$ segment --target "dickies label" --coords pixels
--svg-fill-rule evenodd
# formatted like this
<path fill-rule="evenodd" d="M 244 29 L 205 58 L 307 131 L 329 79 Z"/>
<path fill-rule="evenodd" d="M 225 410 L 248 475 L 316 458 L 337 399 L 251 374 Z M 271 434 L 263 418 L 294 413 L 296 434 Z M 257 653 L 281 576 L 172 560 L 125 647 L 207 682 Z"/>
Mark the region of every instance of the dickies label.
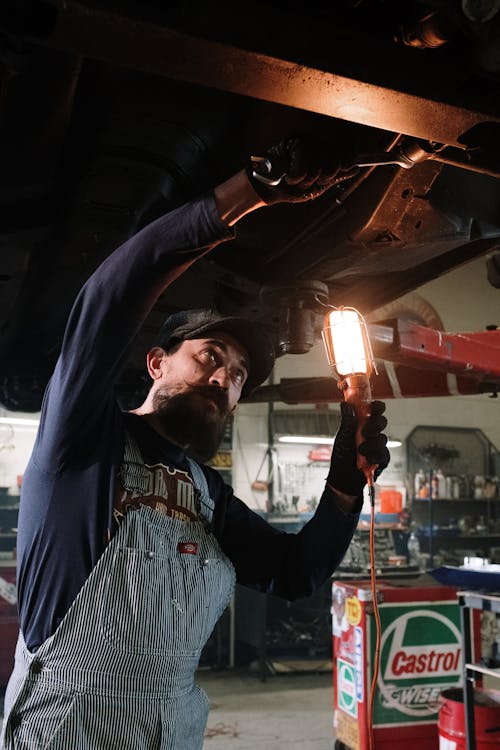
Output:
<path fill-rule="evenodd" d="M 198 543 L 192 542 L 178 542 L 178 550 L 180 554 L 184 554 L 197 555 L 198 549 Z"/>

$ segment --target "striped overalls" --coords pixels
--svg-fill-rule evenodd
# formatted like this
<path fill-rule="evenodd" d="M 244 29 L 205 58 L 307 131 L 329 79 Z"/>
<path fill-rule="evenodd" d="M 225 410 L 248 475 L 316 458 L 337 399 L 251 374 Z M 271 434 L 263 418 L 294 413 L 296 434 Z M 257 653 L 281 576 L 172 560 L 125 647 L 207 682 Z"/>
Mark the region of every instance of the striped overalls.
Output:
<path fill-rule="evenodd" d="M 129 511 L 56 631 L 33 654 L 28 650 L 21 634 L 17 645 L 15 667 L 6 692 L 2 750 L 201 750 L 209 706 L 205 692 L 194 684 L 194 675 L 202 649 L 233 593 L 235 578 L 234 568 L 222 551 L 216 539 L 206 528 L 206 521 L 210 522 L 213 508 L 205 478 L 199 466 L 190 461 L 192 475 L 202 498 L 205 520 L 189 523 L 168 517 L 143 504 Z"/>

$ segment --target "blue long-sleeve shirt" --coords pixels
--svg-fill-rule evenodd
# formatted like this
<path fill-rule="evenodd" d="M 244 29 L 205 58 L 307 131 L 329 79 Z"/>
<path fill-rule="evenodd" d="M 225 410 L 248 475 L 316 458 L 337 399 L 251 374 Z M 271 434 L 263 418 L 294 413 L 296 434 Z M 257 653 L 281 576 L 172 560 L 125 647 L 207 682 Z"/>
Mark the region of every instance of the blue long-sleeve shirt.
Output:
<path fill-rule="evenodd" d="M 127 359 L 132 341 L 161 293 L 194 262 L 214 246 L 233 237 L 235 231 L 219 219 L 212 193 L 170 212 L 149 225 L 111 254 L 89 279 L 77 297 L 68 320 L 60 355 L 44 397 L 38 434 L 23 480 L 18 526 L 18 593 L 20 625 L 28 647 L 33 650 L 56 630 L 113 534 L 118 481 L 123 454 L 125 425 L 134 435 L 147 465 L 163 467 L 168 475 L 190 471 L 183 451 L 157 434 L 139 416 L 122 413 L 115 396 L 115 383 Z M 237 498 L 214 469 L 203 467 L 215 505 L 213 530 L 223 549 L 234 564 L 239 583 L 290 599 L 308 595 L 330 576 L 346 552 L 359 516 L 342 512 L 326 487 L 315 514 L 298 534 L 287 534 L 275 529 Z"/>

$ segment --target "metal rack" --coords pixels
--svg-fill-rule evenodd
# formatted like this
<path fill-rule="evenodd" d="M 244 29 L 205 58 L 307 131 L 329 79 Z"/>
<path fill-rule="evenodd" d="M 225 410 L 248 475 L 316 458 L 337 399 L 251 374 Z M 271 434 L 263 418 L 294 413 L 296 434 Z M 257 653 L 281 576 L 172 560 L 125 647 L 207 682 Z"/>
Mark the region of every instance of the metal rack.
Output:
<path fill-rule="evenodd" d="M 414 428 L 406 440 L 408 471 L 412 479 L 421 468 L 427 478 L 428 493 L 425 497 L 411 496 L 412 521 L 418 526 L 417 532 L 422 550 L 428 553 L 430 568 L 434 567 L 437 541 L 443 550 L 444 562 L 448 564 L 461 564 L 466 555 L 491 556 L 489 549 L 497 543 L 500 528 L 495 523 L 498 517 L 500 494 L 497 485 L 488 484 L 488 492 L 474 488 L 474 478 L 491 479 L 500 475 L 500 453 L 480 429 L 421 425 Z M 433 477 L 439 468 L 447 478 L 457 480 L 457 494 L 438 494 L 433 486 Z M 471 518 L 474 526 L 464 532 L 460 526 L 460 521 Z M 455 559 L 451 553 L 452 545 L 462 547 L 466 550 Z M 484 529 L 475 531 L 478 517 L 483 517 Z M 456 517 L 453 525 L 450 524 L 450 514 Z"/>
<path fill-rule="evenodd" d="M 463 671 L 464 693 L 464 704 L 466 735 L 466 744 L 467 750 L 476 750 L 475 718 L 474 713 L 474 681 L 479 676 L 488 676 L 500 680 L 500 669 L 492 669 L 473 662 L 473 628 L 471 610 L 489 611 L 500 614 L 500 595 L 475 591 L 457 592 L 458 601 L 460 606 L 461 625 L 463 645 Z"/>

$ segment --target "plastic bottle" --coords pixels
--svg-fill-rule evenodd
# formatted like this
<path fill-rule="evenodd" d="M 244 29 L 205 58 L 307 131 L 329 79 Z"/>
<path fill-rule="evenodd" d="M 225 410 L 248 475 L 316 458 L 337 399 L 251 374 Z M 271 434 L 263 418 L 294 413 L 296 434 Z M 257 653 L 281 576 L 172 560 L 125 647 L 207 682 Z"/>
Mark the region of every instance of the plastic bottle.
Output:
<path fill-rule="evenodd" d="M 431 485 L 432 497 L 435 499 L 440 497 L 439 493 L 439 489 L 438 478 L 436 471 L 432 474 L 431 481 Z"/>
<path fill-rule="evenodd" d="M 426 476 L 423 470 L 419 469 L 415 475 L 414 482 L 414 489 L 415 497 L 420 497 L 420 492 L 421 488 L 425 485 L 426 481 Z"/>
<path fill-rule="evenodd" d="M 474 499 L 482 499 L 484 495 L 484 488 L 485 482 L 484 477 L 480 475 L 476 475 L 473 480 L 474 494 Z"/>
<path fill-rule="evenodd" d="M 441 469 L 438 467 L 436 474 L 438 488 L 438 492 L 437 497 L 442 498 L 449 497 L 446 490 L 446 479 Z"/>
<path fill-rule="evenodd" d="M 411 532 L 407 543 L 408 557 L 409 564 L 412 565 L 420 566 L 420 544 L 415 532 Z"/>

